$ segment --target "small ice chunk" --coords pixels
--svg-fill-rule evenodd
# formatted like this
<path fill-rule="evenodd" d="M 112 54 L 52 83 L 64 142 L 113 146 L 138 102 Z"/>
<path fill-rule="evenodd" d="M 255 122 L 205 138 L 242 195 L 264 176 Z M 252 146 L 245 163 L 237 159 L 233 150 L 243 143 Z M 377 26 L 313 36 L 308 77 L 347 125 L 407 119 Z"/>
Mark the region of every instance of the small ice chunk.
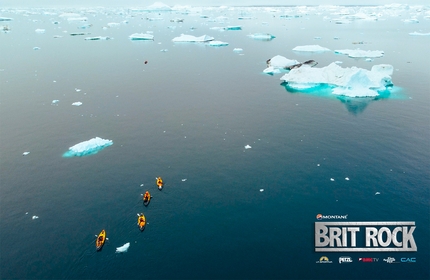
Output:
<path fill-rule="evenodd" d="M 28 215 L 28 212 L 24 213 L 27 215 Z"/>
<path fill-rule="evenodd" d="M 139 185 L 142 187 L 145 185 L 143 184 Z"/>
<path fill-rule="evenodd" d="M 264 189 L 260 189 L 260 192 L 264 192 Z"/>
<path fill-rule="evenodd" d="M 127 252 L 128 248 L 130 247 L 130 243 L 129 242 L 123 245 L 124 246 L 118 247 L 116 249 L 116 253 L 123 253 Z"/>
<path fill-rule="evenodd" d="M 80 106 L 84 103 L 80 102 L 75 102 L 71 104 L 74 106 Z"/>
<path fill-rule="evenodd" d="M 247 149 L 251 149 L 252 147 L 249 145 L 247 145 L 243 148 Z"/>
<path fill-rule="evenodd" d="M 163 52 L 167 52 L 169 50 L 167 49 L 162 49 L 159 51 Z"/>
<path fill-rule="evenodd" d="M 35 32 L 41 34 L 45 33 L 47 31 L 44 29 L 36 29 Z"/>
<path fill-rule="evenodd" d="M 75 88 L 76 93 L 77 92 L 80 92 L 81 90 L 82 89 Z"/>
<path fill-rule="evenodd" d="M 293 51 L 306 52 L 323 52 L 330 51 L 330 49 L 323 47 L 322 47 L 318 45 L 306 45 L 302 46 L 295 46 L 297 47 L 293 48 Z"/>
<path fill-rule="evenodd" d="M 330 178 L 330 181 L 335 181 L 335 179 L 334 178 Z"/>
<path fill-rule="evenodd" d="M 216 40 L 214 41 L 209 42 L 209 46 L 213 46 L 217 47 L 224 46 L 228 46 L 228 43 L 227 42 L 217 41 Z"/>
<path fill-rule="evenodd" d="M 375 195 L 380 195 L 380 192 L 376 192 Z"/>
<path fill-rule="evenodd" d="M 83 40 L 88 40 L 92 41 L 99 40 L 106 40 L 113 39 L 107 36 L 95 36 L 93 37 L 87 37 Z"/>
<path fill-rule="evenodd" d="M 239 25 L 235 26 L 228 26 L 224 27 L 224 30 L 242 30 L 242 27 Z"/>
<path fill-rule="evenodd" d="M 430 32 L 426 33 L 418 32 L 413 32 L 409 33 L 409 35 L 418 36 L 430 36 Z"/>
<path fill-rule="evenodd" d="M 29 152 L 25 152 L 24 151 L 23 156 L 25 156 L 27 155 L 31 153 Z"/>
<path fill-rule="evenodd" d="M 154 36 L 150 34 L 146 33 L 134 33 L 129 36 L 130 41 L 131 40 L 154 40 Z"/>
<path fill-rule="evenodd" d="M 181 36 L 173 38 L 172 41 L 175 42 L 208 42 L 214 40 L 214 37 L 209 36 L 207 35 L 203 35 L 199 37 L 193 36 L 191 35 L 181 34 Z"/>
<path fill-rule="evenodd" d="M 350 180 L 349 177 L 345 177 L 345 180 L 349 181 Z"/>
<path fill-rule="evenodd" d="M 368 51 L 363 50 L 359 49 L 352 50 L 350 49 L 344 49 L 340 50 L 335 50 L 334 52 L 338 54 L 342 54 L 347 55 L 352 58 L 376 58 L 384 56 L 384 51 L 375 50 L 375 51 L 368 50 Z"/>
<path fill-rule="evenodd" d="M 99 151 L 113 144 L 113 140 L 104 139 L 97 137 L 91 139 L 77 144 L 69 148 L 69 152 L 68 150 L 63 156 L 64 157 L 83 156 L 95 154 Z"/>
<path fill-rule="evenodd" d="M 187 181 L 186 177 L 185 179 L 182 179 L 182 183 L 183 182 Z"/>
<path fill-rule="evenodd" d="M 317 166 L 320 166 L 320 164 L 317 164 Z"/>
<path fill-rule="evenodd" d="M 248 35 L 248 37 L 259 40 L 271 40 L 275 38 L 277 38 L 273 35 L 268 33 L 256 33 Z"/>
<path fill-rule="evenodd" d="M 33 47 L 33 50 L 40 50 L 40 47 Z"/>
<path fill-rule="evenodd" d="M 281 73 L 283 71 L 282 70 L 286 69 L 291 66 L 299 64 L 300 63 L 296 60 L 292 60 L 288 59 L 285 57 L 280 55 L 276 55 L 267 61 L 267 68 L 263 70 L 264 73 L 269 74 Z"/>
<path fill-rule="evenodd" d="M 244 50 L 241 48 L 234 48 L 233 51 L 236 52 L 241 52 Z"/>
<path fill-rule="evenodd" d="M 39 218 L 39 217 L 35 215 L 36 216 L 32 216 L 33 221 L 34 220 Z"/>

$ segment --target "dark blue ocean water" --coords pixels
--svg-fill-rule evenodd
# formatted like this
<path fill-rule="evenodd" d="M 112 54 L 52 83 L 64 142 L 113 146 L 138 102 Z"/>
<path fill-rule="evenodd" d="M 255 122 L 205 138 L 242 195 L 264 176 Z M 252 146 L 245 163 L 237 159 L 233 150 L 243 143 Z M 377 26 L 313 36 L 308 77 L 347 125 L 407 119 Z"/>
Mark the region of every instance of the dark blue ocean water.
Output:
<path fill-rule="evenodd" d="M 350 24 L 337 24 L 323 17 L 337 18 L 328 11 L 310 10 L 291 20 L 279 17 L 291 10 L 274 12 L 256 8 L 244 13 L 244 9 L 211 9 L 200 12 L 151 14 L 133 13 L 126 9 L 1 10 L 0 16 L 11 17 L 9 33 L 0 33 L 0 218 L 0 273 L 2 279 L 304 279 L 429 279 L 430 97 L 429 36 L 410 36 L 410 31 L 430 32 L 430 21 L 414 9 L 396 13 L 386 10 L 378 21 L 355 20 Z M 303 93 L 290 91 L 281 84 L 280 75 L 263 75 L 266 60 L 277 55 L 301 61 L 313 59 L 322 67 L 339 60 L 342 66 L 370 69 L 372 65 L 386 63 L 394 66 L 393 80 L 394 88 L 388 97 L 375 99 L 351 99 L 328 96 L 322 92 Z M 348 215 L 348 221 L 414 221 L 417 252 L 357 253 L 314 253 L 314 225 L 317 215 Z M 296 46 L 314 44 L 333 49 L 384 50 L 384 56 L 370 61 L 329 53 L 302 54 L 291 51 Z M 92 156 L 68 158 L 61 157 L 69 147 L 97 136 L 114 141 L 113 145 Z M 175 44 L 170 41 L 182 33 L 198 36 L 207 34 L 230 44 L 226 47 L 215 48 L 199 44 Z M 86 30 L 77 29 L 83 23 L 70 23 L 58 16 L 63 12 L 78 12 L 94 26 Z M 128 35 L 153 31 L 155 41 L 131 42 Z M 90 32 L 90 36 L 108 36 L 115 39 L 104 41 L 85 41 L 83 36 L 69 36 L 73 32 Z M 100 252 L 95 250 L 95 237 L 104 228 L 109 239 Z M 246 36 L 257 31 L 276 35 L 272 41 L 257 41 Z M 136 225 L 137 213 L 144 212 L 149 223 L 142 233 Z M 416 259 L 416 263 L 388 264 L 382 260 L 387 257 Z M 227 25 L 241 25 L 243 30 L 221 32 L 209 28 Z M 148 207 L 143 207 L 141 193 L 151 191 L 153 198 Z M 166 185 L 162 191 L 155 189 L 156 176 L 163 176 Z M 117 254 L 114 250 L 129 241 L 131 245 L 127 253 Z M 419 24 L 406 24 L 402 20 L 418 14 Z M 354 263 L 338 264 L 339 256 L 350 256 Z M 359 263 L 359 257 L 378 258 L 376 263 Z M 322 256 L 327 256 L 333 264 L 316 264 Z M 169 22 L 175 17 L 184 18 L 183 24 Z M 119 22 L 119 26 L 103 29 L 109 22 Z M 219 16 L 228 17 L 224 22 L 212 22 Z M 233 52 L 233 48 L 243 48 L 243 55 Z M 44 34 L 34 33 L 37 28 L 47 29 Z M 250 20 L 238 20 L 238 16 L 251 16 Z M 150 22 L 147 17 L 164 19 Z M 71 106 L 79 100 L 83 106 Z"/>

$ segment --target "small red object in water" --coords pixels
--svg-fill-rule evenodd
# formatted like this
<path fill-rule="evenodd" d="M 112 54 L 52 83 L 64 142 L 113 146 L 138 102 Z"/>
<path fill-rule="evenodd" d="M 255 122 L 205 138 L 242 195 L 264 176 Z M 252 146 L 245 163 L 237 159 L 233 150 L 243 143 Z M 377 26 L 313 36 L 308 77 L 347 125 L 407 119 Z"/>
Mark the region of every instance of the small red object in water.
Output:
<path fill-rule="evenodd" d="M 143 62 L 146 64 L 149 62 L 147 61 Z"/>

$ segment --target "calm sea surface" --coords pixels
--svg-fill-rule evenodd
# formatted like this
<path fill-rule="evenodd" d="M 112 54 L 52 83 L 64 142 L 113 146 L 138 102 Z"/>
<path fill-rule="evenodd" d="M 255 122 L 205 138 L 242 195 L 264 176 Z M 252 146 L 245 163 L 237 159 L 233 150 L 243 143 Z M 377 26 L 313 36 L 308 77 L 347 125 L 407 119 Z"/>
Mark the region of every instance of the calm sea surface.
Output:
<path fill-rule="evenodd" d="M 0 275 L 2 279 L 287 279 L 429 279 L 430 95 L 430 36 L 410 36 L 410 32 L 430 32 L 430 20 L 419 13 L 419 23 L 404 23 L 416 10 L 404 10 L 395 15 L 380 8 L 374 11 L 382 13 L 379 21 L 359 20 L 344 25 L 328 20 L 340 17 L 324 11 L 310 9 L 299 17 L 284 19 L 279 15 L 298 14 L 293 8 L 278 7 L 278 13 L 262 9 L 211 9 L 187 13 L 148 13 L 119 9 L 1 10 L 0 16 L 14 18 L 0 24 L 9 26 L 12 32 L 0 34 Z M 314 59 L 320 68 L 336 61 L 342 61 L 341 67 L 358 67 L 368 69 L 377 64 L 392 64 L 395 70 L 392 76 L 394 87 L 389 97 L 374 100 L 338 98 L 317 92 L 308 93 L 290 92 L 281 84 L 280 75 L 265 75 L 266 60 L 276 55 L 302 61 Z M 348 221 L 414 221 L 417 252 L 357 253 L 314 253 L 314 225 L 318 213 L 325 215 L 348 215 Z M 383 50 L 385 55 L 370 62 L 329 52 L 304 54 L 291 51 L 296 46 L 317 44 L 330 49 Z M 69 147 L 97 136 L 114 141 L 113 145 L 92 156 L 68 158 L 61 157 Z M 171 42 L 182 33 L 197 36 L 207 34 L 230 44 L 226 47 L 211 47 L 201 44 Z M 64 12 L 75 12 L 88 18 L 88 22 L 70 22 L 58 16 Z M 104 228 L 109 239 L 100 252 L 95 250 L 95 237 Z M 129 41 L 128 35 L 153 31 L 154 41 Z M 277 37 L 270 41 L 253 40 L 246 35 L 258 32 L 271 33 Z M 388 264 L 382 260 L 388 257 L 417 259 L 415 263 Z M 146 214 L 148 225 L 142 233 L 136 225 L 137 212 Z M 240 24 L 243 30 L 222 32 L 209 28 Z M 148 207 L 143 207 L 141 193 L 151 191 L 153 198 Z M 162 191 L 155 189 L 156 176 L 163 176 L 166 185 Z M 110 36 L 113 40 L 85 41 L 86 36 Z M 129 241 L 128 253 L 118 254 L 114 250 Z M 378 258 L 376 263 L 359 263 L 361 257 Z M 350 256 L 354 262 L 338 264 L 340 256 Z M 327 256 L 333 264 L 317 264 L 321 256 Z M 90 32 L 83 36 L 69 36 L 74 32 Z M 184 18 L 184 23 L 169 22 L 175 18 Z M 77 29 L 84 24 L 93 24 L 89 29 Z M 113 21 L 120 25 L 102 29 Z M 243 48 L 242 54 L 233 52 L 233 48 Z M 42 34 L 35 33 L 38 28 L 47 30 Z M 80 107 L 70 105 L 79 101 L 83 103 Z M 238 16 L 251 17 L 239 21 Z"/>

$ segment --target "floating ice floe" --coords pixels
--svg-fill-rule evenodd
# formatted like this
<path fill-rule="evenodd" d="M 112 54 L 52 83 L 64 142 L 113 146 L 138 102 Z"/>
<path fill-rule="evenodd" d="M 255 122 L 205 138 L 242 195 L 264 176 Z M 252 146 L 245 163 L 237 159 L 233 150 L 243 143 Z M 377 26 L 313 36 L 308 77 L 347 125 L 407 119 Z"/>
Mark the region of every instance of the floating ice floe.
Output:
<path fill-rule="evenodd" d="M 306 45 L 302 46 L 295 46 L 297 47 L 293 48 L 293 51 L 304 52 L 323 52 L 330 51 L 330 49 L 323 47 L 322 47 L 318 45 Z"/>
<path fill-rule="evenodd" d="M 264 189 L 260 189 L 260 192 L 264 192 Z"/>
<path fill-rule="evenodd" d="M 283 56 L 279 55 L 277 55 L 266 61 L 268 67 L 267 68 L 263 70 L 263 72 L 269 74 L 280 73 L 288 67 L 298 64 L 300 63 L 296 60 L 292 60 L 288 59 Z"/>
<path fill-rule="evenodd" d="M 95 154 L 99 152 L 101 150 L 113 144 L 113 140 L 104 139 L 97 137 L 91 139 L 77 144 L 69 148 L 69 152 L 68 150 L 63 156 L 64 157 L 69 157 L 78 156 L 78 157 Z"/>
<path fill-rule="evenodd" d="M 35 215 L 31 217 L 33 218 L 32 219 L 34 220 L 39 218 L 39 217 Z"/>
<path fill-rule="evenodd" d="M 113 38 L 106 36 L 95 36 L 93 37 L 87 37 L 83 40 L 92 40 L 90 41 L 99 40 L 108 40 Z"/>
<path fill-rule="evenodd" d="M 243 51 L 243 49 L 241 48 L 234 48 L 233 51 L 238 53 Z"/>
<path fill-rule="evenodd" d="M 0 21 L 11 21 L 14 19 L 12 18 L 4 17 L 0 17 Z"/>
<path fill-rule="evenodd" d="M 373 51 L 369 51 L 371 50 L 366 51 L 359 49 L 352 50 L 350 49 L 345 49 L 341 50 L 335 50 L 335 53 L 347 55 L 352 58 L 376 58 L 381 57 L 384 55 L 384 51 L 378 51 L 380 50 Z"/>
<path fill-rule="evenodd" d="M 376 192 L 375 195 L 380 195 L 380 192 Z"/>
<path fill-rule="evenodd" d="M 71 33 L 68 35 L 73 36 L 77 36 L 88 35 L 91 33 L 85 32 L 87 33 L 81 32 L 77 32 L 79 33 Z"/>
<path fill-rule="evenodd" d="M 131 34 L 129 37 L 130 40 L 154 40 L 154 36 L 152 34 L 142 33 L 133 33 L 135 34 Z"/>
<path fill-rule="evenodd" d="M 419 23 L 419 20 L 415 18 L 410 18 L 412 19 L 406 19 L 402 21 L 405 23 Z"/>
<path fill-rule="evenodd" d="M 256 33 L 248 35 L 248 37 L 259 40 L 271 40 L 277 37 L 275 37 L 275 36 L 268 33 Z"/>
<path fill-rule="evenodd" d="M 31 153 L 29 152 L 25 152 L 24 151 L 23 156 L 25 156 L 27 155 Z"/>
<path fill-rule="evenodd" d="M 242 27 L 239 25 L 235 26 L 228 26 L 224 27 L 224 30 L 242 30 Z"/>
<path fill-rule="evenodd" d="M 384 91 L 393 85 L 391 78 L 393 71 L 393 66 L 386 64 L 374 65 L 370 71 L 365 69 L 355 67 L 349 68 L 342 68 L 334 62 L 329 65 L 322 68 L 301 67 L 292 70 L 280 78 L 286 83 L 286 86 L 296 90 L 303 90 L 325 86 L 331 87 L 333 94 L 351 97 L 374 97 L 378 96 L 380 91 Z"/>
<path fill-rule="evenodd" d="M 249 145 L 247 145 L 243 148 L 247 149 L 251 149 L 252 147 Z"/>
<path fill-rule="evenodd" d="M 334 178 L 330 178 L 330 181 L 335 181 L 335 179 Z"/>
<path fill-rule="evenodd" d="M 349 177 L 345 177 L 345 180 L 349 181 L 350 180 Z"/>
<path fill-rule="evenodd" d="M 53 105 L 58 103 L 60 101 L 58 100 L 52 100 L 51 104 Z"/>
<path fill-rule="evenodd" d="M 410 34 L 409 32 L 409 35 L 418 36 L 430 36 L 430 32 L 428 33 L 415 32 L 411 32 Z"/>
<path fill-rule="evenodd" d="M 215 41 L 210 41 L 208 45 L 211 46 L 218 47 L 222 46 L 226 46 L 230 45 L 226 42 L 219 41 L 213 40 Z"/>
<path fill-rule="evenodd" d="M 40 50 L 40 47 L 33 47 L 33 50 Z"/>
<path fill-rule="evenodd" d="M 130 243 L 129 242 L 123 245 L 124 246 L 118 247 L 116 249 L 116 253 L 123 253 L 127 252 L 128 248 L 130 247 Z"/>
<path fill-rule="evenodd" d="M 183 182 L 187 181 L 187 179 L 182 179 L 182 183 Z"/>
<path fill-rule="evenodd" d="M 84 103 L 80 102 L 75 102 L 71 104 L 74 106 L 80 106 Z"/>
<path fill-rule="evenodd" d="M 36 29 L 35 32 L 41 34 L 45 33 L 47 31 L 44 29 Z"/>
<path fill-rule="evenodd" d="M 181 36 L 173 38 L 172 41 L 175 42 L 208 42 L 214 40 L 214 38 L 210 36 L 206 35 L 203 35 L 199 37 L 193 36 L 191 35 L 181 34 Z"/>

